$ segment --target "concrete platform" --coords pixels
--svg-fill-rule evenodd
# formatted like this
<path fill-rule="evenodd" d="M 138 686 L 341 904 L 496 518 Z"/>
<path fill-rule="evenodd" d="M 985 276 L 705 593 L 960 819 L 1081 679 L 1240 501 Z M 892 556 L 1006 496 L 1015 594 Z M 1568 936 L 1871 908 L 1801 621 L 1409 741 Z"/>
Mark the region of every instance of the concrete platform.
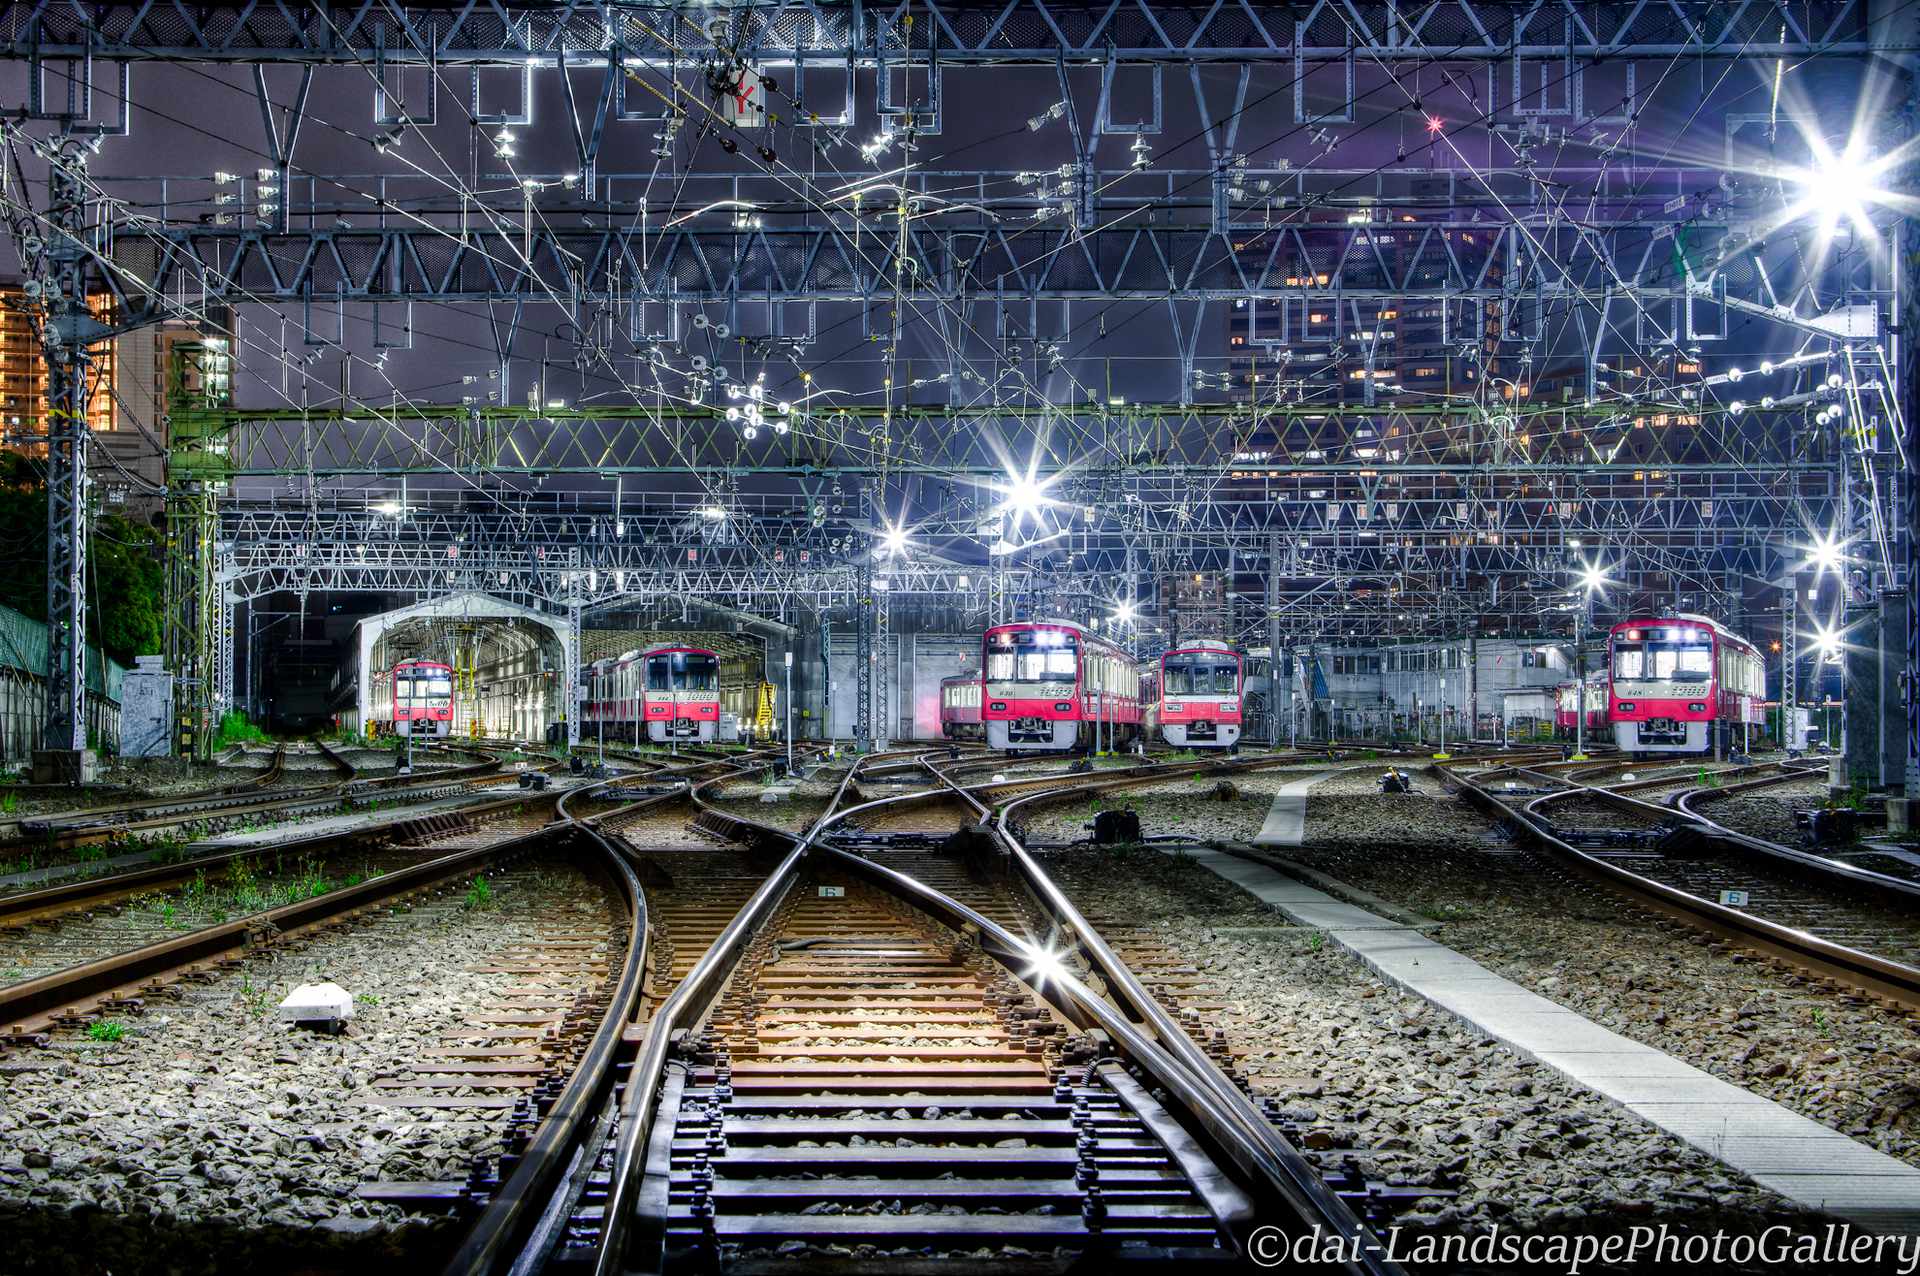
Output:
<path fill-rule="evenodd" d="M 1277 793 L 1262 827 L 1252 840 L 1255 846 L 1296 846 L 1302 843 L 1308 790 L 1315 784 L 1354 768 L 1342 768 L 1287 782 Z"/>
<path fill-rule="evenodd" d="M 1584 1085 L 1664 1131 L 1740 1170 L 1768 1189 L 1876 1232 L 1902 1235 L 1920 1231 L 1920 1170 L 1650 1046 L 1619 1035 L 1488 970 L 1416 931 L 1256 864 L 1219 850 L 1188 850 L 1201 865 L 1244 888 L 1293 923 L 1321 931 L 1391 985 L 1420 997 L 1511 1050 Z"/>

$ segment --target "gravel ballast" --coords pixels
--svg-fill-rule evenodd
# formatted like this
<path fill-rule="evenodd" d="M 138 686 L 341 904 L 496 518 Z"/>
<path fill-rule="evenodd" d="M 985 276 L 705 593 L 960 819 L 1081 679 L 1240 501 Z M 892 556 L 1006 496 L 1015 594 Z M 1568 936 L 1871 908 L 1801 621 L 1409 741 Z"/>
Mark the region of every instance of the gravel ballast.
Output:
<path fill-rule="evenodd" d="M 1177 950 L 1218 991 L 1226 1005 L 1201 1017 L 1207 1028 L 1224 1028 L 1236 1065 L 1258 1094 L 1276 1096 L 1283 1120 L 1324 1170 L 1351 1167 L 1392 1187 L 1435 1188 L 1396 1220 L 1409 1229 L 1479 1236 L 1497 1224 L 1505 1231 L 1612 1235 L 1649 1225 L 1752 1235 L 1777 1222 L 1805 1232 L 1823 1225 L 1822 1216 L 1784 1199 L 1545 1067 L 1526 1062 L 1415 997 L 1385 987 L 1358 962 L 1312 932 L 1290 926 L 1246 893 L 1189 862 L 1158 854 L 1087 849 L 1047 857 L 1055 878 L 1123 951 L 1129 936 L 1110 919 L 1129 919 L 1145 937 Z"/>
<path fill-rule="evenodd" d="M 525 974 L 469 970 L 497 952 L 538 942 L 554 916 L 578 916 L 578 930 L 609 928 L 609 898 L 596 882 L 565 863 L 491 877 L 491 905 L 451 895 L 248 968 L 118 1023 L 125 1037 L 115 1044 L 63 1033 L 48 1050 L 16 1050 L 0 1061 L 0 1222 L 11 1250 L 23 1236 L 57 1269 L 115 1272 L 279 1271 L 309 1264 L 385 1271 L 438 1258 L 453 1238 L 445 1219 L 357 1199 L 353 1189 L 365 1180 L 465 1180 L 474 1158 L 499 1155 L 503 1107 L 412 1109 L 374 1100 L 406 1095 L 420 1052 L 462 1035 L 463 1019 L 530 979 Z M 343 1036 L 326 1036 L 277 1021 L 277 1003 L 295 985 L 331 980 L 355 994 L 357 1016 Z M 543 994 L 564 1000 L 599 979 L 585 972 L 542 977 Z"/>

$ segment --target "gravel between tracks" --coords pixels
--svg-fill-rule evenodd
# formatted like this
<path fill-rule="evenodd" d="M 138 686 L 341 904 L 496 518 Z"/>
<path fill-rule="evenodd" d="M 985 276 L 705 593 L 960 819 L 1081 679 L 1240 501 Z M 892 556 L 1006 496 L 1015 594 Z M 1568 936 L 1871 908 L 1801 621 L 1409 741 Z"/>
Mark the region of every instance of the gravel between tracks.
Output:
<path fill-rule="evenodd" d="M 533 939 L 532 910 L 571 895 L 591 926 L 606 926 L 604 894 L 577 869 L 561 864 L 493 877 L 494 906 L 475 910 L 451 896 L 313 945 L 122 1021 L 125 1039 L 106 1045 L 74 1033 L 44 1051 L 16 1051 L 0 1063 L 0 1218 L 14 1254 L 30 1246 L 51 1271 L 178 1272 L 293 1269 L 326 1250 L 328 1268 L 387 1271 L 404 1255 L 416 1260 L 438 1254 L 452 1237 L 443 1220 L 359 1201 L 351 1193 L 362 1179 L 464 1179 L 472 1157 L 498 1155 L 500 1109 L 448 1110 L 436 1121 L 370 1102 L 382 1077 L 407 1078 L 406 1065 L 489 998 L 528 981 L 521 975 L 467 971 L 488 953 Z M 359 1016 L 341 1038 L 318 1035 L 277 1022 L 277 1002 L 294 985 L 330 978 L 360 997 Z M 556 979 L 552 995 L 565 999 L 590 976 Z"/>
<path fill-rule="evenodd" d="M 1695 803 L 1694 810 L 1704 818 L 1746 835 L 1791 846 L 1797 843 L 1800 833 L 1795 824 L 1794 812 L 1823 805 L 1828 794 L 1824 776 L 1817 781 L 1797 781 L 1754 791 Z"/>
<path fill-rule="evenodd" d="M 1084 911 L 1136 920 L 1212 980 L 1230 1004 L 1212 1020 L 1224 1027 L 1256 1092 L 1280 1096 L 1285 1118 L 1333 1147 L 1308 1155 L 1330 1168 L 1352 1156 L 1363 1173 L 1391 1184 L 1455 1189 L 1458 1197 L 1426 1196 L 1400 1221 L 1411 1227 L 1480 1234 L 1497 1222 L 1505 1231 L 1624 1233 L 1631 1227 L 1662 1223 L 1753 1234 L 1776 1222 L 1811 1231 L 1817 1218 L 1544 1067 L 1528 1064 L 1417 999 L 1384 987 L 1356 960 L 1281 920 L 1249 895 L 1198 867 L 1156 854 L 1117 855 L 1088 849 L 1050 855 L 1049 868 Z"/>
<path fill-rule="evenodd" d="M 1651 1045 L 1914 1165 L 1920 1160 L 1920 1019 L 1891 1014 L 1812 988 L 1765 965 L 1740 963 L 1617 912 L 1611 899 L 1553 878 L 1529 853 L 1507 853 L 1486 835 L 1487 823 L 1456 799 L 1385 796 L 1324 807 L 1310 799 L 1305 843 L 1289 855 L 1409 910 L 1445 920 L 1435 938 L 1496 972 L 1629 1038 Z"/>

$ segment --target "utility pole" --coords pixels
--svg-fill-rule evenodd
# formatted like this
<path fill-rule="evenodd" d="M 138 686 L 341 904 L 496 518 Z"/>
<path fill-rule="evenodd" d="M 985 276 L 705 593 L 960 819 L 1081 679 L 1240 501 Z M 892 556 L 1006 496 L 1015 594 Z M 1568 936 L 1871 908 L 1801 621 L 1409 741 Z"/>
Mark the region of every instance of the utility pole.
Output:
<path fill-rule="evenodd" d="M 874 596 L 871 548 L 857 564 L 854 604 L 856 629 L 855 638 L 856 721 L 854 736 L 855 752 L 868 752 L 873 746 L 874 621 Z"/>
<path fill-rule="evenodd" d="M 1575 661 L 1576 683 L 1576 745 L 1574 759 L 1585 760 L 1586 680 L 1587 673 L 1585 639 L 1586 610 L 1592 593 L 1583 586 L 1576 609 Z"/>
<path fill-rule="evenodd" d="M 1282 660 L 1280 646 L 1281 633 L 1279 611 L 1280 540 L 1278 534 L 1271 534 L 1269 540 L 1269 550 L 1266 600 L 1268 623 L 1269 669 L 1268 709 L 1269 713 L 1269 750 L 1279 750 L 1281 738 L 1279 693 L 1281 682 Z"/>
<path fill-rule="evenodd" d="M 1470 742 L 1478 744 L 1478 681 L 1477 658 L 1477 620 L 1476 627 L 1468 631 L 1468 691 L 1469 713 L 1467 733 Z"/>
<path fill-rule="evenodd" d="M 1797 689 L 1797 613 L 1800 584 L 1799 577 L 1796 572 L 1789 577 L 1782 601 L 1782 639 L 1783 659 L 1781 703 L 1782 707 L 1781 738 L 1784 748 L 1804 748 L 1805 738 L 1795 739 L 1795 712 L 1798 700 Z"/>
<path fill-rule="evenodd" d="M 108 335 L 106 327 L 92 317 L 85 292 L 88 229 L 85 225 L 87 156 L 82 142 L 68 137 L 49 149 L 49 235 L 44 252 L 49 274 L 43 287 L 47 309 L 40 333 L 48 373 L 47 536 L 47 663 L 43 749 L 76 755 L 70 759 L 55 759 L 56 772 L 72 784 L 83 778 L 77 751 L 85 748 L 84 667 L 86 644 L 87 475 L 89 342 Z"/>

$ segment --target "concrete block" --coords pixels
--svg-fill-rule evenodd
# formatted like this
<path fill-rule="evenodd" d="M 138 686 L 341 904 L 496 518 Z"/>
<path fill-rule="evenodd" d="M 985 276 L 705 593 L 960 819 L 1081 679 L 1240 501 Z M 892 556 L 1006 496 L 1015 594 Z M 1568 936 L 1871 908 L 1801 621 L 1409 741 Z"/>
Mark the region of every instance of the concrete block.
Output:
<path fill-rule="evenodd" d="M 299 1023 L 324 1023 L 336 1025 L 354 1016 L 352 995 L 332 982 L 314 985 L 303 985 L 297 988 L 280 1003 L 279 1016 L 281 1020 Z"/>
<path fill-rule="evenodd" d="M 37 784 L 92 783 L 97 779 L 97 751 L 89 749 L 77 750 L 32 750 L 33 783 Z"/>

